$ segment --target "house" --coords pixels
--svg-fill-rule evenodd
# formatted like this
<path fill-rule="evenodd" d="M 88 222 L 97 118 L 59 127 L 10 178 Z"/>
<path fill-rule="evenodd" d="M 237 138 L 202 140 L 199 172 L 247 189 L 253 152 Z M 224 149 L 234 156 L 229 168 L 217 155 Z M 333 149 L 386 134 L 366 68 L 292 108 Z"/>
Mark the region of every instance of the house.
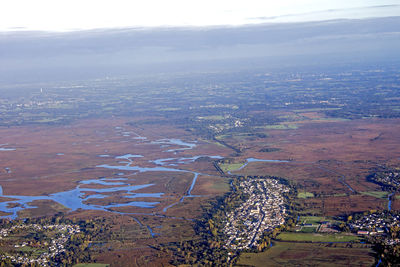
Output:
<path fill-rule="evenodd" d="M 356 233 L 359 235 L 369 235 L 369 231 L 361 231 L 361 230 Z"/>

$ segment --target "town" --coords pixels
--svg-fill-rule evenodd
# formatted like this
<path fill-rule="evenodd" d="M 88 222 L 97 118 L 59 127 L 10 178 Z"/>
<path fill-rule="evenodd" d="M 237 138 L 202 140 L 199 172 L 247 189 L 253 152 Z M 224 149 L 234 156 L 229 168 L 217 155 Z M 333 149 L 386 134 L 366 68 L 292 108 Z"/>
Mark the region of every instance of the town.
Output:
<path fill-rule="evenodd" d="M 19 235 L 22 233 L 33 233 L 33 239 L 29 241 L 25 241 L 19 244 L 13 244 L 13 250 L 17 253 L 10 253 L 1 255 L 1 262 L 8 260 L 13 264 L 37 264 L 41 266 L 50 266 L 49 263 L 51 259 L 66 251 L 65 245 L 72 236 L 80 232 L 80 228 L 78 225 L 58 224 L 43 225 L 37 224 L 20 224 L 18 225 L 14 225 L 8 228 L 2 228 L 0 231 L 0 241 L 7 240 L 10 236 Z M 48 236 L 45 240 L 36 240 L 35 235 L 53 235 L 52 239 Z M 28 253 L 34 251 L 36 247 L 40 251 L 46 251 L 35 255 L 35 253 Z M 12 241 L 15 238 L 11 238 Z"/>
<path fill-rule="evenodd" d="M 385 170 L 374 173 L 369 176 L 368 179 L 383 186 L 384 187 L 394 188 L 396 190 L 400 188 L 400 172 L 399 170 L 385 169 Z"/>
<path fill-rule="evenodd" d="M 381 235 L 389 237 L 392 232 L 394 232 L 394 227 L 398 227 L 400 220 L 400 215 L 391 212 L 385 211 L 387 212 L 381 212 L 368 214 L 356 219 L 349 224 L 350 229 L 354 232 L 357 232 L 358 235 Z M 390 240 L 386 240 L 390 243 L 400 243 L 399 241 Z"/>
<path fill-rule="evenodd" d="M 223 231 L 226 236 L 225 248 L 230 249 L 236 249 L 240 250 L 255 247 L 265 231 L 271 231 L 275 228 L 283 224 L 287 215 L 287 210 L 285 204 L 285 198 L 283 194 L 289 192 L 289 188 L 282 184 L 278 180 L 272 179 L 264 179 L 259 178 L 255 179 L 246 179 L 240 182 L 239 187 L 242 191 L 250 197 L 237 208 L 227 214 L 226 219 L 226 223 Z"/>

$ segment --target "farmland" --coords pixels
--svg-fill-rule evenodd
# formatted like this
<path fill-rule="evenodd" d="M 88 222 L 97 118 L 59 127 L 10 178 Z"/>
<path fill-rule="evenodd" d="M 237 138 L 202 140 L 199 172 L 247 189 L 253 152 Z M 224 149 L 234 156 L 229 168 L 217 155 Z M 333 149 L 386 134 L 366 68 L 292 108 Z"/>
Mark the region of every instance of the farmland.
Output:
<path fill-rule="evenodd" d="M 266 262 L 268 262 L 268 266 L 296 266 L 301 265 L 305 262 L 310 265 L 337 266 L 369 266 L 373 265 L 375 259 L 371 255 L 372 249 L 364 245 L 358 245 L 350 247 L 342 244 L 323 244 L 301 243 L 277 242 L 268 250 L 261 253 L 243 253 L 238 261 L 237 266 L 265 266 Z"/>
<path fill-rule="evenodd" d="M 360 239 L 359 237 L 351 235 L 333 234 L 316 234 L 296 233 L 281 233 L 281 234 L 277 236 L 277 240 L 284 241 L 289 241 L 310 242 L 344 242 L 359 241 Z"/>
<path fill-rule="evenodd" d="M 13 219 L 59 217 L 72 222 L 103 218 L 107 234 L 102 242 L 93 237 L 87 251 L 87 262 L 124 266 L 167 265 L 173 263 L 217 262 L 226 263 L 228 250 L 221 245 L 226 237 L 222 231 L 212 231 L 225 223 L 239 228 L 246 224 L 255 226 L 251 229 L 255 240 L 248 249 L 266 250 L 257 254 L 239 253 L 228 259 L 238 264 L 259 266 L 265 259 L 277 265 L 321 264 L 329 266 L 346 265 L 352 262 L 365 266 L 375 262 L 370 244 L 360 244 L 361 237 L 345 229 L 351 215 L 373 211 L 400 210 L 399 195 L 366 178 L 380 166 L 399 167 L 400 121 L 398 90 L 398 67 L 388 65 L 379 72 L 373 71 L 376 67 L 351 69 L 336 71 L 310 70 L 299 73 L 285 71 L 249 73 L 209 73 L 137 79 L 109 79 L 90 81 L 19 85 L 19 90 L 2 86 L 0 129 L 0 154 L 1 216 Z M 274 179 L 291 187 L 291 194 L 280 185 L 281 194 L 275 196 L 263 179 Z M 281 220 L 264 234 L 258 218 L 274 218 Z M 259 208 L 258 201 L 268 201 L 272 196 L 279 200 L 279 205 Z M 237 226 L 233 219 L 235 212 L 243 217 Z M 250 211 L 254 215 L 251 222 L 246 220 Z M 269 241 L 274 245 L 268 249 L 264 247 Z M 301 79 L 293 81 L 292 77 L 301 75 Z M 349 93 L 349 86 L 356 89 Z"/>

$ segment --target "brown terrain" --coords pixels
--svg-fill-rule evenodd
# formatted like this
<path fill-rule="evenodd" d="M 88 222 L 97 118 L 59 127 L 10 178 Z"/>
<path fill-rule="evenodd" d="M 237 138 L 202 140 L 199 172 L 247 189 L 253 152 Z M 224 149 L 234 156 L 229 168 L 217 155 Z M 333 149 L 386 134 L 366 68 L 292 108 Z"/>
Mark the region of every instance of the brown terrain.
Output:
<path fill-rule="evenodd" d="M 173 126 L 136 124 L 135 119 L 130 118 L 82 120 L 66 126 L 31 126 L 0 128 L 0 143 L 16 149 L 15 151 L 0 151 L 0 181 L 4 196 L 34 196 L 47 195 L 76 188 L 80 181 L 103 178 L 126 178 L 125 183 L 132 185 L 153 184 L 148 187 L 135 191 L 135 193 L 165 193 L 160 197 L 142 197 L 134 199 L 126 199 L 127 191 L 106 192 L 106 198 L 95 198 L 87 200 L 87 204 L 104 205 L 134 201 L 159 202 L 153 209 L 130 206 L 111 208 L 107 211 L 79 210 L 67 213 L 69 217 L 83 219 L 104 216 L 113 228 L 115 235 L 121 234 L 126 237 L 123 242 L 111 239 L 108 243 L 113 250 L 94 256 L 99 262 L 111 262 L 118 266 L 158 266 L 168 264 L 170 256 L 151 247 L 161 243 L 174 242 L 191 239 L 195 236 L 192 219 L 199 218 L 203 212 L 201 207 L 206 202 L 229 191 L 228 179 L 219 175 L 210 158 L 201 158 L 193 162 L 176 166 L 166 166 L 200 173 L 191 194 L 195 197 L 186 197 L 182 202 L 178 201 L 187 194 L 193 179 L 193 172 L 150 172 L 124 171 L 95 167 L 102 164 L 123 165 L 126 160 L 115 157 L 127 154 L 140 154 L 142 158 L 132 158 L 132 166 L 157 167 L 152 161 L 162 158 L 190 157 L 204 155 L 217 155 L 230 158 L 235 154 L 230 148 L 201 139 Z M 361 194 L 370 191 L 381 191 L 379 186 L 365 180 L 371 169 L 381 164 L 399 164 L 400 120 L 392 119 L 376 119 L 345 121 L 314 120 L 319 115 L 312 113 L 301 114 L 313 120 L 296 121 L 294 129 L 265 129 L 266 137 L 256 137 L 228 136 L 223 139 L 227 144 L 241 148 L 243 152 L 239 157 L 234 158 L 235 162 L 245 162 L 247 158 L 286 160 L 290 162 L 253 162 L 234 174 L 247 175 L 272 175 L 282 177 L 295 182 L 300 190 L 313 193 L 314 197 L 301 200 L 303 206 L 308 212 L 330 216 L 374 209 L 382 210 L 387 208 L 387 199 Z M 62 204 L 47 200 L 38 200 L 31 204 L 38 208 L 24 209 L 17 214 L 21 217 L 44 216 L 68 211 Z M 178 149 L 183 147 L 171 144 L 166 148 L 151 142 L 167 138 L 176 138 L 190 143 L 195 142 L 197 146 L 192 149 L 166 152 L 166 149 Z M 99 184 L 80 184 L 81 188 L 101 189 L 111 187 Z M 395 199 L 391 209 L 400 210 L 400 199 Z M 266 146 L 280 149 L 273 152 L 259 152 Z M 148 226 L 158 235 L 151 236 Z M 0 201 L 10 201 L 8 197 L 1 197 Z M 162 209 L 175 203 L 166 212 Z M 96 194 L 87 190 L 85 196 Z"/>

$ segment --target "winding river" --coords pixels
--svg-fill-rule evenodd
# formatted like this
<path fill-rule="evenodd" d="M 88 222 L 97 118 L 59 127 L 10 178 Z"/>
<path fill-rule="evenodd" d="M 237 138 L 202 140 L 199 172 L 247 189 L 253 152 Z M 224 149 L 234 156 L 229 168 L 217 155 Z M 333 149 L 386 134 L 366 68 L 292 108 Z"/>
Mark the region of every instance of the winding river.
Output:
<path fill-rule="evenodd" d="M 134 201 L 135 198 L 163 198 L 164 192 L 154 193 L 136 193 L 135 191 L 152 186 L 153 184 L 132 185 L 127 182 L 128 179 L 123 177 L 111 177 L 109 178 L 104 178 L 85 180 L 80 181 L 74 189 L 43 196 L 4 195 L 0 185 L 0 196 L 13 199 L 8 201 L 0 202 L 0 211 L 10 213 L 10 215 L 1 216 L 13 219 L 18 218 L 18 212 L 25 209 L 35 208 L 31 202 L 39 200 L 51 200 L 56 202 L 73 211 L 78 209 L 89 210 L 103 210 L 123 214 L 125 213 L 113 211 L 112 208 L 128 206 L 134 206 L 144 208 L 153 208 L 161 202 Z M 192 171 L 171 167 L 193 162 L 202 157 L 208 157 L 214 159 L 220 159 L 220 156 L 211 156 L 203 155 L 190 157 L 168 158 L 162 158 L 150 161 L 159 166 L 151 167 L 142 167 L 134 164 L 134 158 L 143 158 L 143 155 L 133 154 L 127 154 L 114 157 L 117 160 L 123 160 L 117 165 L 102 164 L 95 167 L 134 172 L 183 172 L 193 174 L 193 179 L 188 189 L 178 202 L 172 204 L 163 209 L 164 213 L 171 207 L 183 201 L 185 197 L 196 197 L 191 194 L 200 173 Z M 193 149 L 197 145 L 194 143 L 185 142 L 179 139 L 162 139 L 150 142 L 152 144 L 159 144 L 161 147 L 178 146 L 178 148 L 168 149 L 162 152 L 171 152 L 175 154 L 179 151 Z M 110 203 L 106 205 L 98 205 L 87 203 L 91 199 L 103 199 L 110 196 L 113 192 L 124 192 L 124 198 L 133 200 L 125 203 Z M 86 185 L 97 185 L 108 186 L 105 188 L 87 188 Z M 11 151 L 16 150 L 13 148 L 2 148 L 1 151 Z M 108 155 L 99 155 L 100 158 L 106 158 L 111 157 Z M 139 136 L 142 140 L 146 140 L 147 138 Z M 124 175 L 124 173 L 120 173 L 117 175 Z"/>

